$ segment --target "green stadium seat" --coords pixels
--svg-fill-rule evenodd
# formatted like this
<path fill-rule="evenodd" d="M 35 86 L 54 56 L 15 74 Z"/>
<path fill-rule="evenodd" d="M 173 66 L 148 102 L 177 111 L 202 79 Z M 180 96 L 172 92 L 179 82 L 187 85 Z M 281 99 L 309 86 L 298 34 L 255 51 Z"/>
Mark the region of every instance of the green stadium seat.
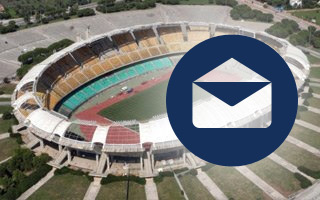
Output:
<path fill-rule="evenodd" d="M 63 100 L 64 102 L 62 103 L 60 108 L 56 108 L 62 112 L 67 113 L 66 109 L 71 111 L 70 112 L 76 108 L 81 104 L 86 101 L 93 96 L 105 89 L 112 86 L 136 76 L 142 75 L 149 72 L 159 69 L 165 69 L 163 68 L 173 67 L 173 65 L 169 58 L 165 57 L 165 58 L 156 59 L 141 64 L 137 64 L 130 67 L 125 70 L 120 71 L 110 76 L 105 77 L 98 79 L 73 93 L 70 97 Z"/>

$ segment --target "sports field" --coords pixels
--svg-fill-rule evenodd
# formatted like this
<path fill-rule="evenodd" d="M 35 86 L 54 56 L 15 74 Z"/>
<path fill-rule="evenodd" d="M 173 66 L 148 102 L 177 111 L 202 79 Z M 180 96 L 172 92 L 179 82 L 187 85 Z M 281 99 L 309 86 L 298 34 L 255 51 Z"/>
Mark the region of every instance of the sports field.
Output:
<path fill-rule="evenodd" d="M 154 116 L 166 113 L 166 103 L 165 105 L 166 97 L 166 91 L 168 83 L 168 80 L 160 83 L 148 89 L 138 93 L 130 97 L 112 105 L 102 110 L 99 114 L 113 121 L 120 121 L 135 120 L 142 121 L 147 120 Z"/>

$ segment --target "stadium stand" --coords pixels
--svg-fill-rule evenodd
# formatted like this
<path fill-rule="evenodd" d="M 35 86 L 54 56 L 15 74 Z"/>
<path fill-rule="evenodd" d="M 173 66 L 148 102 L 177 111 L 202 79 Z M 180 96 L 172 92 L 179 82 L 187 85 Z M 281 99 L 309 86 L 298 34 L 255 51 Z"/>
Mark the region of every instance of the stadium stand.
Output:
<path fill-rule="evenodd" d="M 112 40 L 115 42 L 118 47 L 120 51 L 125 52 L 130 52 L 138 49 L 138 46 L 135 40 L 130 32 L 124 32 L 126 33 L 122 33 L 115 35 L 112 36 Z"/>
<path fill-rule="evenodd" d="M 188 36 L 188 41 L 191 42 L 199 43 L 210 38 L 210 31 L 208 26 L 188 26 L 187 30 Z"/>
<path fill-rule="evenodd" d="M 165 57 L 163 58 L 156 59 L 149 61 L 145 62 L 141 64 L 137 64 L 129 67 L 124 70 L 114 73 L 105 77 L 100 78 L 86 85 L 72 94 L 68 96 L 62 100 L 63 103 L 58 106 L 55 110 L 62 110 L 62 114 L 66 114 L 67 116 L 75 109 L 80 105 L 101 91 L 120 83 L 134 77 L 156 70 L 159 70 L 167 68 L 174 66 L 173 65 L 169 58 Z"/>
<path fill-rule="evenodd" d="M 134 31 L 134 34 L 138 42 L 139 46 L 147 48 L 146 47 L 156 46 L 159 45 L 158 39 L 157 38 L 153 30 L 154 29 L 141 29 L 143 30 L 138 30 Z"/>
<path fill-rule="evenodd" d="M 215 33 L 214 36 L 229 35 L 237 35 L 239 34 L 239 30 L 241 30 L 237 27 L 233 27 L 220 25 L 217 25 L 215 29 Z"/>
<path fill-rule="evenodd" d="M 171 26 L 167 27 L 165 26 L 163 27 L 159 27 L 158 30 L 160 36 L 164 42 L 165 44 L 178 43 L 182 43 L 184 42 L 182 30 L 180 26 Z"/>

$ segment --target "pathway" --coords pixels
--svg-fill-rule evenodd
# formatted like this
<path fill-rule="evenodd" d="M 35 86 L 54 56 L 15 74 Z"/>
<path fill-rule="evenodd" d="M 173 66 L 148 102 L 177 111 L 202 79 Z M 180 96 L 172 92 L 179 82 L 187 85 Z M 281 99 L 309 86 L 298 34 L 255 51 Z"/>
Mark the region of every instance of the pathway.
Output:
<path fill-rule="evenodd" d="M 175 179 L 181 191 L 183 191 L 184 198 L 187 200 L 189 200 L 189 199 L 180 181 L 176 174 L 173 172 L 174 176 Z"/>
<path fill-rule="evenodd" d="M 309 80 L 315 82 L 319 82 L 320 84 L 320 79 L 316 78 L 309 78 Z M 320 68 L 320 65 L 316 65 L 319 66 Z"/>
<path fill-rule="evenodd" d="M 145 187 L 146 199 L 149 200 L 158 200 L 158 196 L 156 184 L 154 183 L 153 178 L 146 178 L 146 183 Z"/>
<path fill-rule="evenodd" d="M 47 182 L 54 176 L 54 171 L 57 169 L 53 168 L 47 175 L 34 185 L 21 195 L 17 200 L 25 200 L 27 199 L 42 186 Z"/>
<path fill-rule="evenodd" d="M 320 114 L 320 109 L 308 106 L 305 106 L 309 109 L 308 110 L 318 114 Z"/>
<path fill-rule="evenodd" d="M 0 160 L 0 164 L 4 163 L 11 159 L 12 157 L 11 156 L 1 161 Z"/>
<path fill-rule="evenodd" d="M 316 132 L 320 133 L 320 127 L 314 125 L 310 123 L 306 122 L 305 121 L 296 119 L 295 123 L 306 128 L 308 128 Z"/>
<path fill-rule="evenodd" d="M 0 98 L 11 98 L 11 94 L 2 94 L 1 96 L 0 94 Z"/>
<path fill-rule="evenodd" d="M 299 173 L 306 177 L 311 181 L 315 181 L 315 179 L 309 176 L 302 172 L 294 165 L 285 160 L 276 154 L 274 152 L 267 157 L 276 163 L 280 165 L 288 170 L 293 173 Z"/>
<path fill-rule="evenodd" d="M 253 172 L 248 168 L 244 166 L 240 166 L 242 167 L 235 167 L 239 172 L 247 178 L 253 183 L 266 193 L 269 196 L 273 199 L 279 200 L 286 199 L 285 197 L 259 177 Z"/>
<path fill-rule="evenodd" d="M 203 185 L 211 194 L 215 199 L 220 200 L 227 200 L 228 198 L 226 196 L 220 189 L 212 180 L 207 174 L 200 169 L 197 169 L 198 173 L 197 177 L 198 179 Z"/>
<path fill-rule="evenodd" d="M 289 135 L 286 140 L 287 141 L 307 151 L 319 157 L 320 157 L 320 150 L 318 150 L 318 149 L 307 144 Z"/>
<path fill-rule="evenodd" d="M 304 190 L 303 190 L 294 196 L 292 199 L 299 200 L 319 200 L 320 198 L 320 181 L 316 182 L 315 184 Z"/>
<path fill-rule="evenodd" d="M 4 133 L 0 134 L 0 140 L 6 139 L 10 137 L 10 133 Z"/>
<path fill-rule="evenodd" d="M 84 200 L 95 200 L 100 190 L 101 186 L 100 181 L 101 183 L 101 178 L 95 177 L 93 183 L 92 181 L 85 195 Z"/>

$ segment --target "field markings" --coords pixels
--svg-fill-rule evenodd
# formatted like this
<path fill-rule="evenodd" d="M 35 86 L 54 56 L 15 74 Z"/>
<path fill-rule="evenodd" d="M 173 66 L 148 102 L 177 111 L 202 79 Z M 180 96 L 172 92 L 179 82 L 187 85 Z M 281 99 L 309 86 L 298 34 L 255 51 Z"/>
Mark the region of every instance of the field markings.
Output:
<path fill-rule="evenodd" d="M 244 166 L 239 166 L 241 167 L 235 167 L 236 171 L 237 170 L 243 175 L 247 178 L 258 187 L 262 190 L 270 197 L 273 199 L 278 200 L 286 199 L 285 197 L 272 187 L 263 180 L 248 168 Z"/>

